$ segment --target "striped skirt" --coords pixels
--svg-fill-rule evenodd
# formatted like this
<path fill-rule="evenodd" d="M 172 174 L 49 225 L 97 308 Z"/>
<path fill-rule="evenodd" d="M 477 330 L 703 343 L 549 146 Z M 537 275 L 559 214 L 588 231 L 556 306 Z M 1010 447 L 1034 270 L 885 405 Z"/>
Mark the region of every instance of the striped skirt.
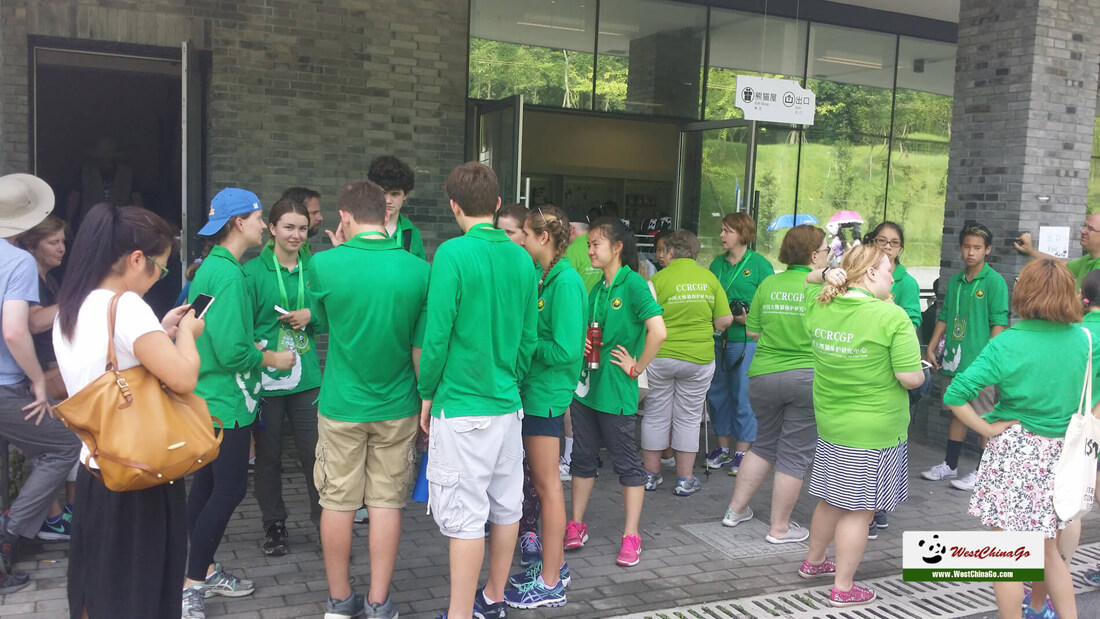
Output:
<path fill-rule="evenodd" d="M 846 510 L 893 510 L 908 497 L 907 443 L 903 442 L 893 447 L 882 449 L 862 449 L 837 445 L 818 438 L 816 445 L 809 490 L 810 495 L 823 499 L 832 506 Z"/>

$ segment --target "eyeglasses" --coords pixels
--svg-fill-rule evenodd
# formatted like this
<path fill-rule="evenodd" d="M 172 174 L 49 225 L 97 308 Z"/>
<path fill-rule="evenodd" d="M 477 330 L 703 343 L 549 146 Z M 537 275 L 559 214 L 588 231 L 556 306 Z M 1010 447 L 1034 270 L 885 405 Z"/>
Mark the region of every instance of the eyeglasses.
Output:
<path fill-rule="evenodd" d="M 893 248 L 897 248 L 901 247 L 901 241 L 898 239 L 889 240 L 881 237 L 875 239 L 875 244 L 880 247 L 883 248 L 889 247 Z"/>
<path fill-rule="evenodd" d="M 1100 230 L 1097 229 L 1092 227 L 1086 223 L 1081 226 L 1081 231 L 1086 231 L 1090 233 L 1096 233 L 1100 234 Z"/>
<path fill-rule="evenodd" d="M 161 273 L 157 281 L 162 280 L 169 274 L 169 269 L 150 256 L 146 255 L 145 258 L 161 269 Z"/>
<path fill-rule="evenodd" d="M 814 250 L 815 253 L 820 252 L 825 252 L 829 251 L 829 246 L 827 245 L 825 246 Z"/>

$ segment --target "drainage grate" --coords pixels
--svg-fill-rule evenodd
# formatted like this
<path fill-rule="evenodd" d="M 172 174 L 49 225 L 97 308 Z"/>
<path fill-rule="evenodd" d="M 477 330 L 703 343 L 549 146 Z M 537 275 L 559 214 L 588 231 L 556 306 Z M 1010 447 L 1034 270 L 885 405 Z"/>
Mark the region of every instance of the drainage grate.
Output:
<path fill-rule="evenodd" d="M 681 528 L 732 559 L 795 553 L 805 554 L 809 548 L 806 542 L 779 544 L 768 543 L 764 538 L 769 532 L 769 525 L 759 520 L 753 519 L 731 528 L 723 526 L 720 522 L 711 522 L 688 525 L 682 525 Z"/>
<path fill-rule="evenodd" d="M 905 582 L 900 575 L 864 581 L 879 595 L 877 601 L 871 604 L 845 609 L 832 608 L 827 604 L 829 585 L 719 602 L 686 606 L 621 616 L 617 619 L 952 619 L 996 610 L 995 598 L 990 583 L 980 582 Z M 1084 579 L 1084 572 L 1100 563 L 1100 542 L 1081 546 L 1074 558 L 1072 573 L 1077 593 L 1097 590 Z"/>

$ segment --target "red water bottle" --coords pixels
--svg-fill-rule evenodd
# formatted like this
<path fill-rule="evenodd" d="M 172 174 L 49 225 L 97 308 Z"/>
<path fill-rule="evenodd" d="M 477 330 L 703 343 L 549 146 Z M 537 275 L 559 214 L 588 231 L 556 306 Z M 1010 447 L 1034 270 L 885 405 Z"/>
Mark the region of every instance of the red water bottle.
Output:
<path fill-rule="evenodd" d="M 587 337 L 590 348 L 585 357 L 585 367 L 589 370 L 598 370 L 600 366 L 600 361 L 602 341 L 602 330 L 597 322 L 592 321 L 587 328 Z"/>

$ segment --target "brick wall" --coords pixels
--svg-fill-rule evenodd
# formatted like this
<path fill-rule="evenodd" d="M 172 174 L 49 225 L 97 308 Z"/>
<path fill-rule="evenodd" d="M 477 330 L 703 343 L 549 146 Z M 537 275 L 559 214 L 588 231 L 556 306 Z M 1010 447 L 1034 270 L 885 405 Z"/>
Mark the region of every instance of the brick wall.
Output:
<path fill-rule="evenodd" d="M 393 153 L 415 168 L 417 185 L 404 211 L 420 228 L 430 255 L 439 243 L 457 233 L 441 188 L 447 172 L 463 159 L 466 78 L 468 1 L 464 0 L 373 0 L 369 3 L 346 0 L 269 0 L 263 3 L 168 0 L 6 0 L 0 4 L 0 173 L 30 170 L 27 36 L 37 35 L 176 48 L 186 39 L 211 52 L 212 66 L 209 78 L 206 155 L 209 194 L 229 184 L 254 189 L 267 206 L 289 185 L 305 185 L 321 191 L 325 218 L 336 221 L 335 193 L 346 179 L 364 178 L 372 157 Z"/>
<path fill-rule="evenodd" d="M 1011 285 L 1027 259 L 1012 249 L 1013 239 L 1022 231 L 1030 231 L 1037 238 L 1040 225 L 1072 226 L 1074 239 L 1085 214 L 1100 59 L 1100 6 L 1071 0 L 961 0 L 954 100 L 941 266 L 944 280 L 961 269 L 957 235 L 967 221 L 976 220 L 988 225 L 996 238 L 989 262 Z M 939 440 L 945 436 L 950 413 L 940 405 L 943 385 L 939 380 L 930 399 L 926 398 L 917 416 L 915 429 Z M 1071 258 L 1080 255 L 1079 245 L 1071 243 Z"/>

